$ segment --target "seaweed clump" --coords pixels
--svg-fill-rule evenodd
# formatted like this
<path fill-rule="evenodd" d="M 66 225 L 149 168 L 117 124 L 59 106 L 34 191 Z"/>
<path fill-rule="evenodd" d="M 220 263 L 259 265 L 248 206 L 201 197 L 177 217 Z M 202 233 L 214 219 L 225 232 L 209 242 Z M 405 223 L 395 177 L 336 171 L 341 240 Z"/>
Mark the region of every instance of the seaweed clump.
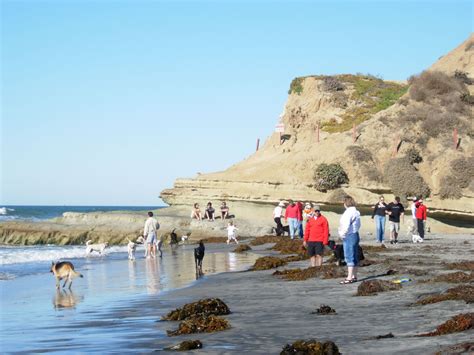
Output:
<path fill-rule="evenodd" d="M 308 354 L 309 355 L 336 355 L 340 354 L 339 350 L 337 346 L 334 342 L 330 341 L 324 342 L 319 342 L 313 339 L 309 340 L 298 340 L 291 344 L 288 344 L 284 346 L 282 351 L 281 351 L 280 355 Z"/>
<path fill-rule="evenodd" d="M 462 283 L 474 281 L 474 272 L 468 273 L 462 272 L 461 271 L 457 272 L 439 275 L 428 281 L 433 282 L 438 282 L 457 283 Z"/>
<path fill-rule="evenodd" d="M 276 243 L 282 240 L 282 237 L 278 237 L 273 235 L 268 235 L 266 236 L 258 237 L 252 240 L 249 244 L 252 246 L 256 246 L 265 244 L 270 243 Z"/>
<path fill-rule="evenodd" d="M 392 282 L 383 280 L 366 280 L 361 283 L 358 287 L 357 291 L 356 296 L 364 296 L 375 295 L 381 292 L 392 291 L 401 289 L 403 287 L 399 284 L 396 284 Z"/>
<path fill-rule="evenodd" d="M 247 244 L 239 244 L 234 250 L 233 252 L 235 253 L 239 253 L 246 252 L 253 249 Z"/>
<path fill-rule="evenodd" d="M 449 269 L 454 269 L 468 271 L 474 271 L 474 261 L 462 261 L 458 262 L 450 263 L 446 264 L 446 266 Z"/>
<path fill-rule="evenodd" d="M 162 320 L 173 321 L 177 321 L 184 320 L 193 316 L 223 315 L 227 315 L 231 313 L 229 308 L 223 301 L 218 298 L 211 298 L 207 299 L 203 299 L 193 303 L 185 304 L 182 308 L 178 308 L 170 312 L 165 316 L 162 317 Z"/>
<path fill-rule="evenodd" d="M 229 322 L 225 319 L 221 317 L 213 315 L 193 315 L 180 322 L 178 329 L 174 330 L 168 330 L 167 333 L 168 336 L 174 336 L 186 334 L 201 333 L 209 333 L 226 330 L 226 329 L 230 328 Z"/>
<path fill-rule="evenodd" d="M 301 281 L 306 280 L 310 278 L 320 277 L 324 279 L 330 279 L 344 277 L 345 275 L 345 270 L 335 265 L 324 265 L 319 267 L 311 267 L 304 269 L 296 268 L 298 269 L 290 269 L 279 271 L 274 272 L 273 275 L 278 276 L 288 281 Z"/>
<path fill-rule="evenodd" d="M 187 340 L 175 345 L 164 349 L 166 350 L 179 351 L 187 351 L 191 350 L 200 349 L 202 348 L 202 344 L 201 341 L 197 340 Z"/>
<path fill-rule="evenodd" d="M 314 312 L 311 313 L 314 314 L 325 315 L 332 314 L 336 314 L 336 310 L 331 307 L 327 305 L 320 305 L 320 307 Z"/>
<path fill-rule="evenodd" d="M 277 251 L 278 251 L 282 254 L 296 254 L 305 253 L 302 242 L 298 240 L 285 239 L 281 239 L 270 249 Z"/>
<path fill-rule="evenodd" d="M 470 313 L 460 314 L 453 317 L 449 320 L 442 324 L 437 327 L 435 331 L 418 335 L 420 337 L 437 336 L 454 333 L 461 332 L 474 328 L 474 313 L 472 312 Z"/>
<path fill-rule="evenodd" d="M 287 263 L 286 261 L 280 258 L 272 256 L 266 256 L 264 257 L 258 258 L 255 262 L 252 268 L 253 271 L 266 270 L 286 265 Z"/>
<path fill-rule="evenodd" d="M 468 303 L 474 303 L 474 286 L 468 285 L 462 285 L 449 289 L 443 293 L 440 294 L 427 296 L 421 299 L 416 302 L 417 305 L 424 305 L 442 302 L 448 300 L 462 300 Z"/>

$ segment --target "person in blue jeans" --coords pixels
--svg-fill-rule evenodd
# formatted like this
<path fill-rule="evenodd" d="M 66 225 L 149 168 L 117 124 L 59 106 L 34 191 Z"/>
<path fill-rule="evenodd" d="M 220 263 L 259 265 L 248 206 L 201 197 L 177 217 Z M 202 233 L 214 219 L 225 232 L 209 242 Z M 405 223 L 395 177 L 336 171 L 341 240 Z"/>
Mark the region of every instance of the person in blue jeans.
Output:
<path fill-rule="evenodd" d="M 344 199 L 344 206 L 346 209 L 342 216 L 341 215 L 340 224 L 338 229 L 338 233 L 343 242 L 343 246 L 345 259 L 348 269 L 348 274 L 345 280 L 341 281 L 340 284 L 349 284 L 357 281 L 357 271 L 359 263 L 358 255 L 359 243 L 360 239 L 359 235 L 360 225 L 361 227 L 360 212 L 355 208 L 356 204 L 353 198 L 347 195 Z"/>
<path fill-rule="evenodd" d="M 375 216 L 376 234 L 376 241 L 382 244 L 384 240 L 385 226 L 387 208 L 387 204 L 384 201 L 384 197 L 380 195 L 379 201 L 375 204 L 372 215 L 373 220 Z"/>
<path fill-rule="evenodd" d="M 299 222 L 298 220 L 300 212 L 299 205 L 295 203 L 294 202 L 293 200 L 289 200 L 289 204 L 286 209 L 285 212 L 285 220 L 289 225 L 290 235 L 291 239 L 294 239 L 295 235 L 298 231 L 299 226 Z"/>

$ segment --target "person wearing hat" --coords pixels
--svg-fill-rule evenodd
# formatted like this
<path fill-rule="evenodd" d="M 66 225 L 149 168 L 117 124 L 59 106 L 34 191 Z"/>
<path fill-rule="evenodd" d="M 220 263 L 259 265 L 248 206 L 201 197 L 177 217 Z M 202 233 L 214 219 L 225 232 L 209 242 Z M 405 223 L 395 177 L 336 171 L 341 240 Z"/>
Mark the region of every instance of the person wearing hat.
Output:
<path fill-rule="evenodd" d="M 317 204 L 314 208 L 314 214 L 307 222 L 304 236 L 304 240 L 303 244 L 307 249 L 309 255 L 311 259 L 311 267 L 321 266 L 323 261 L 324 246 L 328 245 L 329 239 L 329 225 L 327 219 L 320 213 L 320 208 Z"/>
<path fill-rule="evenodd" d="M 283 215 L 283 208 L 285 205 L 286 204 L 282 201 L 280 201 L 278 205 L 275 208 L 273 212 L 273 218 L 277 226 L 276 228 L 276 232 L 277 236 L 279 236 L 284 233 L 284 228 L 281 222 L 281 218 Z"/>
<path fill-rule="evenodd" d="M 303 221 L 302 222 L 303 233 L 305 232 L 307 223 L 309 218 L 313 216 L 314 212 L 312 205 L 310 202 L 306 202 L 306 203 L 302 212 Z"/>

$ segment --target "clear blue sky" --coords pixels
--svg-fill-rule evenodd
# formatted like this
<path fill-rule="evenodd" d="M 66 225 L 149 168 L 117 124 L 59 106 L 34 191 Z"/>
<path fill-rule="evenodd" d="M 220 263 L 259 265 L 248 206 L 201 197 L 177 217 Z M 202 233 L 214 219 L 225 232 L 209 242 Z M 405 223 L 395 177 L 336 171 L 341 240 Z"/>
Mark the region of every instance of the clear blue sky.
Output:
<path fill-rule="evenodd" d="M 473 13 L 471 1 L 251 1 L 39 1 L 2 1 L 1 6 L 1 124 L 0 204 L 119 205 L 160 205 L 158 197 L 161 190 L 171 186 L 176 177 L 193 177 L 196 173 L 222 170 L 253 153 L 258 136 L 263 140 L 271 134 L 282 110 L 292 78 L 303 75 L 364 72 L 399 80 L 421 71 L 466 39 L 472 31 Z"/>

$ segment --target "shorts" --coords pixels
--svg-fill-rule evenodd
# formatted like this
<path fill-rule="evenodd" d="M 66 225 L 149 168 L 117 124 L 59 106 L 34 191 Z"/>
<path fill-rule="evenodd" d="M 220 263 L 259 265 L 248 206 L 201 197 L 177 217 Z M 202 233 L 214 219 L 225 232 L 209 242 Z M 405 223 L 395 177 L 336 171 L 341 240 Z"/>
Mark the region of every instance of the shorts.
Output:
<path fill-rule="evenodd" d="M 309 256 L 322 255 L 323 255 L 324 251 L 324 246 L 322 242 L 313 242 L 309 241 L 311 242 L 307 242 L 307 249 Z"/>
<path fill-rule="evenodd" d="M 156 243 L 157 238 L 156 237 L 156 233 L 152 233 L 154 232 L 150 233 L 147 236 L 146 242 L 149 244 L 153 244 Z"/>
<path fill-rule="evenodd" d="M 394 232 L 399 233 L 400 229 L 400 223 L 398 222 L 389 221 L 389 224 L 390 232 Z"/>

